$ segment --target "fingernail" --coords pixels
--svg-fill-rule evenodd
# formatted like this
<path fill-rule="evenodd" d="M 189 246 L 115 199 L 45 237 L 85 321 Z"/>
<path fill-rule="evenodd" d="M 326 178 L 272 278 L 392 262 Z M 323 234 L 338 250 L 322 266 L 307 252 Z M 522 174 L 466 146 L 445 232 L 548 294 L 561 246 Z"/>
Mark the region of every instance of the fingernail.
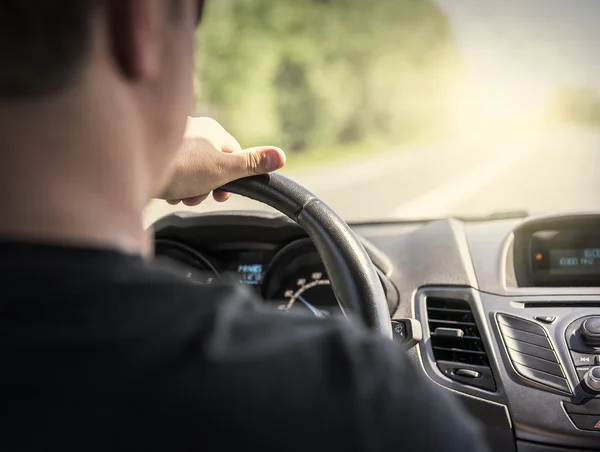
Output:
<path fill-rule="evenodd" d="M 265 165 L 268 166 L 268 171 L 274 171 L 279 169 L 285 165 L 286 158 L 285 154 L 282 150 L 278 149 L 270 149 L 265 152 Z"/>
<path fill-rule="evenodd" d="M 263 163 L 265 167 L 265 170 L 270 171 L 272 171 L 278 169 L 279 157 L 275 150 L 270 150 L 265 152 L 264 157 Z"/>

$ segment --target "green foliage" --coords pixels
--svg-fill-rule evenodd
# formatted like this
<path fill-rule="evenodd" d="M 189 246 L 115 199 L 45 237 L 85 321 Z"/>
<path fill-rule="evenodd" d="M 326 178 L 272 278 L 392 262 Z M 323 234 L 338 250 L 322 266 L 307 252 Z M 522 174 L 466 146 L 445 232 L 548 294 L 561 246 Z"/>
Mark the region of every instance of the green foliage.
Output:
<path fill-rule="evenodd" d="M 430 0 L 213 0 L 208 2 L 206 14 L 198 36 L 197 59 L 197 113 L 214 116 L 246 146 L 269 143 L 277 144 L 290 151 L 384 138 L 391 140 L 410 139 L 419 134 L 433 134 L 443 120 L 454 73 L 459 61 L 447 19 Z"/>
<path fill-rule="evenodd" d="M 569 87 L 564 87 L 557 91 L 554 97 L 554 110 L 561 120 L 581 125 L 588 125 L 600 127 L 600 94 L 592 88 L 567 86 Z"/>

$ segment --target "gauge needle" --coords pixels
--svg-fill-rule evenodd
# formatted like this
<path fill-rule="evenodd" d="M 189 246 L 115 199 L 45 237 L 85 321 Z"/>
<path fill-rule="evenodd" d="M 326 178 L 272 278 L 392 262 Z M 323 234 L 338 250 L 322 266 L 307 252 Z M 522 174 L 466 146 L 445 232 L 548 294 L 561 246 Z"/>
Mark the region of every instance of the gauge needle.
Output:
<path fill-rule="evenodd" d="M 317 309 L 300 295 L 299 295 L 295 298 L 297 299 L 303 303 L 316 317 L 320 318 L 324 318 L 324 315 Z"/>

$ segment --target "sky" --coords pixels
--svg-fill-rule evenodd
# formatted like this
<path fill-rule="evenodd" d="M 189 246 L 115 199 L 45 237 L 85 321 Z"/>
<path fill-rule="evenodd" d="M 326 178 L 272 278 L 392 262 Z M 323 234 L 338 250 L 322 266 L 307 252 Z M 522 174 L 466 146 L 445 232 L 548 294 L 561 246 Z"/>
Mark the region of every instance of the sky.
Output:
<path fill-rule="evenodd" d="M 466 60 L 471 82 L 481 95 L 495 97 L 498 103 L 507 102 L 535 103 L 546 97 L 552 90 L 561 85 L 591 86 L 600 92 L 600 0 L 433 0 L 448 16 L 462 54 Z"/>

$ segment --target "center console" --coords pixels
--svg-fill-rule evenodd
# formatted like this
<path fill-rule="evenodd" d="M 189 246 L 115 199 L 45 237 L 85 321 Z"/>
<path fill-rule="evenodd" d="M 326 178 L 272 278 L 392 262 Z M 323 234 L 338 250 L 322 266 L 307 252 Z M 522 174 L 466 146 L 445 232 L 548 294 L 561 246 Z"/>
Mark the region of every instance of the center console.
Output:
<path fill-rule="evenodd" d="M 493 422 L 486 414 L 503 407 L 508 425 L 491 443 L 494 451 L 511 452 L 569 452 L 600 451 L 600 217 L 592 214 L 528 221 L 512 230 L 504 245 L 500 273 L 504 279 L 504 290 L 491 292 L 472 287 L 423 287 L 417 292 L 414 306 L 416 318 L 422 322 L 425 340 L 419 344 L 421 364 L 434 382 L 451 390 L 467 396 L 470 404 L 474 399 L 488 406 L 480 410 L 483 424 Z"/>
<path fill-rule="evenodd" d="M 524 377 L 544 384 L 571 396 L 572 401 L 562 401 L 563 409 L 577 430 L 600 433 L 600 308 L 579 301 L 571 302 L 565 301 L 565 306 L 569 307 L 574 315 L 582 315 L 566 325 L 564 337 L 555 337 L 556 341 L 565 343 L 577 376 L 573 390 L 568 387 L 564 372 L 547 338 L 540 339 L 545 333 L 538 325 L 516 318 L 507 323 L 507 316 L 498 315 L 498 322 L 506 348 L 516 370 Z M 572 217 L 554 218 L 527 223 L 514 232 L 513 257 L 516 280 L 519 287 L 563 287 L 567 288 L 600 287 L 600 218 L 594 214 Z M 555 316 L 541 317 L 535 319 L 544 323 L 553 323 Z M 524 342 L 516 342 L 512 336 L 519 336 Z M 509 324 L 516 326 L 516 330 L 511 330 Z M 525 331 L 537 336 L 523 335 Z"/>

